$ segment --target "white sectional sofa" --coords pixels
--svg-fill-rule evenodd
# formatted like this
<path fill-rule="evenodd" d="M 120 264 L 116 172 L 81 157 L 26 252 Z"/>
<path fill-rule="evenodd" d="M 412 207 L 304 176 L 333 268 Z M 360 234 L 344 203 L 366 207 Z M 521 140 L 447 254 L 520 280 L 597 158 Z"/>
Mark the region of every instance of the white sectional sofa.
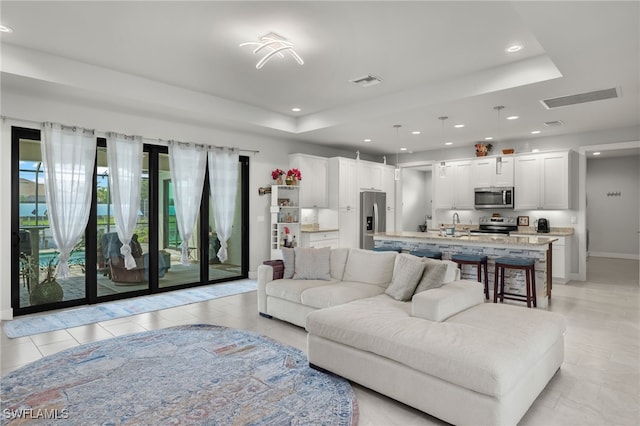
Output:
<path fill-rule="evenodd" d="M 293 268 L 294 278 L 272 280 L 272 267 L 262 264 L 258 269 L 258 310 L 263 315 L 278 318 L 306 328 L 308 332 L 308 358 L 311 365 L 337 374 L 453 424 L 486 425 L 517 424 L 563 362 L 565 321 L 559 314 L 519 306 L 485 303 L 482 284 L 460 279 L 454 263 L 389 252 L 376 252 L 354 249 L 327 249 L 322 252 L 297 249 Z"/>

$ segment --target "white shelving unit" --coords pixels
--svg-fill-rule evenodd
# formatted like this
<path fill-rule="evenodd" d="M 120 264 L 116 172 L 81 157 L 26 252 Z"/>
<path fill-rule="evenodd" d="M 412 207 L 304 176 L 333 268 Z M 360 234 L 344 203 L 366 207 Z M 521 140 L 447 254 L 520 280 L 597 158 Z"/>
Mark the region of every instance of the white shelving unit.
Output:
<path fill-rule="evenodd" d="M 300 245 L 301 235 L 301 229 L 300 222 L 301 218 L 300 205 L 300 187 L 297 185 L 272 185 L 270 214 L 271 213 L 270 245 L 271 259 L 282 259 L 282 255 L 281 248 L 293 241 Z M 289 241 L 286 240 L 286 227 L 289 231 Z"/>

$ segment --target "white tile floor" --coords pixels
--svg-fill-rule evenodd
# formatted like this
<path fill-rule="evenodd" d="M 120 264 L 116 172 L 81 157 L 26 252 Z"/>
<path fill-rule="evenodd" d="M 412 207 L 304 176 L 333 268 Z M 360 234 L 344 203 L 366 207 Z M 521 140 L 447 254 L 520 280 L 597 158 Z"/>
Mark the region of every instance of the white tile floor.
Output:
<path fill-rule="evenodd" d="M 564 314 L 568 323 L 564 364 L 521 421 L 521 425 L 640 425 L 640 295 L 638 261 L 598 258 L 588 260 L 588 281 L 554 286 L 550 310 Z M 256 293 L 250 293 L 63 330 L 10 340 L 2 332 L 0 356 L 0 368 L 3 375 L 23 365 L 50 354 L 84 343 L 135 332 L 193 323 L 209 323 L 255 331 L 303 350 L 307 343 L 305 330 L 284 322 L 259 317 L 256 312 Z M 439 420 L 354 384 L 360 410 L 360 425 L 442 425 Z"/>

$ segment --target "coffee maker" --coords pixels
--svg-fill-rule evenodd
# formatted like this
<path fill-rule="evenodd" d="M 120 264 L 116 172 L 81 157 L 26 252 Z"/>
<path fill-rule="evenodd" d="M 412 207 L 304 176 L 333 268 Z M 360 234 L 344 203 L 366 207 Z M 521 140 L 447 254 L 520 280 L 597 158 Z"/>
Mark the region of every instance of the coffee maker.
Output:
<path fill-rule="evenodd" d="M 544 218 L 539 218 L 537 222 L 537 232 L 540 233 L 548 233 L 550 232 L 550 228 L 548 219 Z"/>

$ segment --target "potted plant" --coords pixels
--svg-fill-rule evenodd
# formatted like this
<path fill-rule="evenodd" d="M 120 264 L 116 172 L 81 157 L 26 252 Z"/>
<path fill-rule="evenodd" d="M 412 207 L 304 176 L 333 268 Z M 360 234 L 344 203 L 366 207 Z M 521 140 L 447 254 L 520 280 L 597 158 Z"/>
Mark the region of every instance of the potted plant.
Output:
<path fill-rule="evenodd" d="M 285 182 L 289 185 L 296 185 L 298 181 L 302 180 L 300 170 L 296 168 L 292 168 L 287 171 Z"/>
<path fill-rule="evenodd" d="M 30 292 L 29 301 L 32 306 L 42 304 L 59 302 L 63 300 L 63 290 L 61 286 L 56 280 L 57 276 L 56 272 L 59 256 L 53 256 L 48 262 L 44 269 L 45 276 L 43 280 L 30 287 Z M 38 277 L 39 281 L 39 272 L 34 266 L 32 256 L 26 256 L 27 260 L 26 264 L 29 272 L 29 277 Z"/>
<path fill-rule="evenodd" d="M 492 148 L 492 144 L 478 143 L 475 144 L 476 156 L 486 156 L 491 149 Z"/>
<path fill-rule="evenodd" d="M 277 185 L 282 185 L 283 183 L 282 176 L 286 173 L 281 169 L 277 168 L 271 172 L 272 179 L 275 180 Z"/>

